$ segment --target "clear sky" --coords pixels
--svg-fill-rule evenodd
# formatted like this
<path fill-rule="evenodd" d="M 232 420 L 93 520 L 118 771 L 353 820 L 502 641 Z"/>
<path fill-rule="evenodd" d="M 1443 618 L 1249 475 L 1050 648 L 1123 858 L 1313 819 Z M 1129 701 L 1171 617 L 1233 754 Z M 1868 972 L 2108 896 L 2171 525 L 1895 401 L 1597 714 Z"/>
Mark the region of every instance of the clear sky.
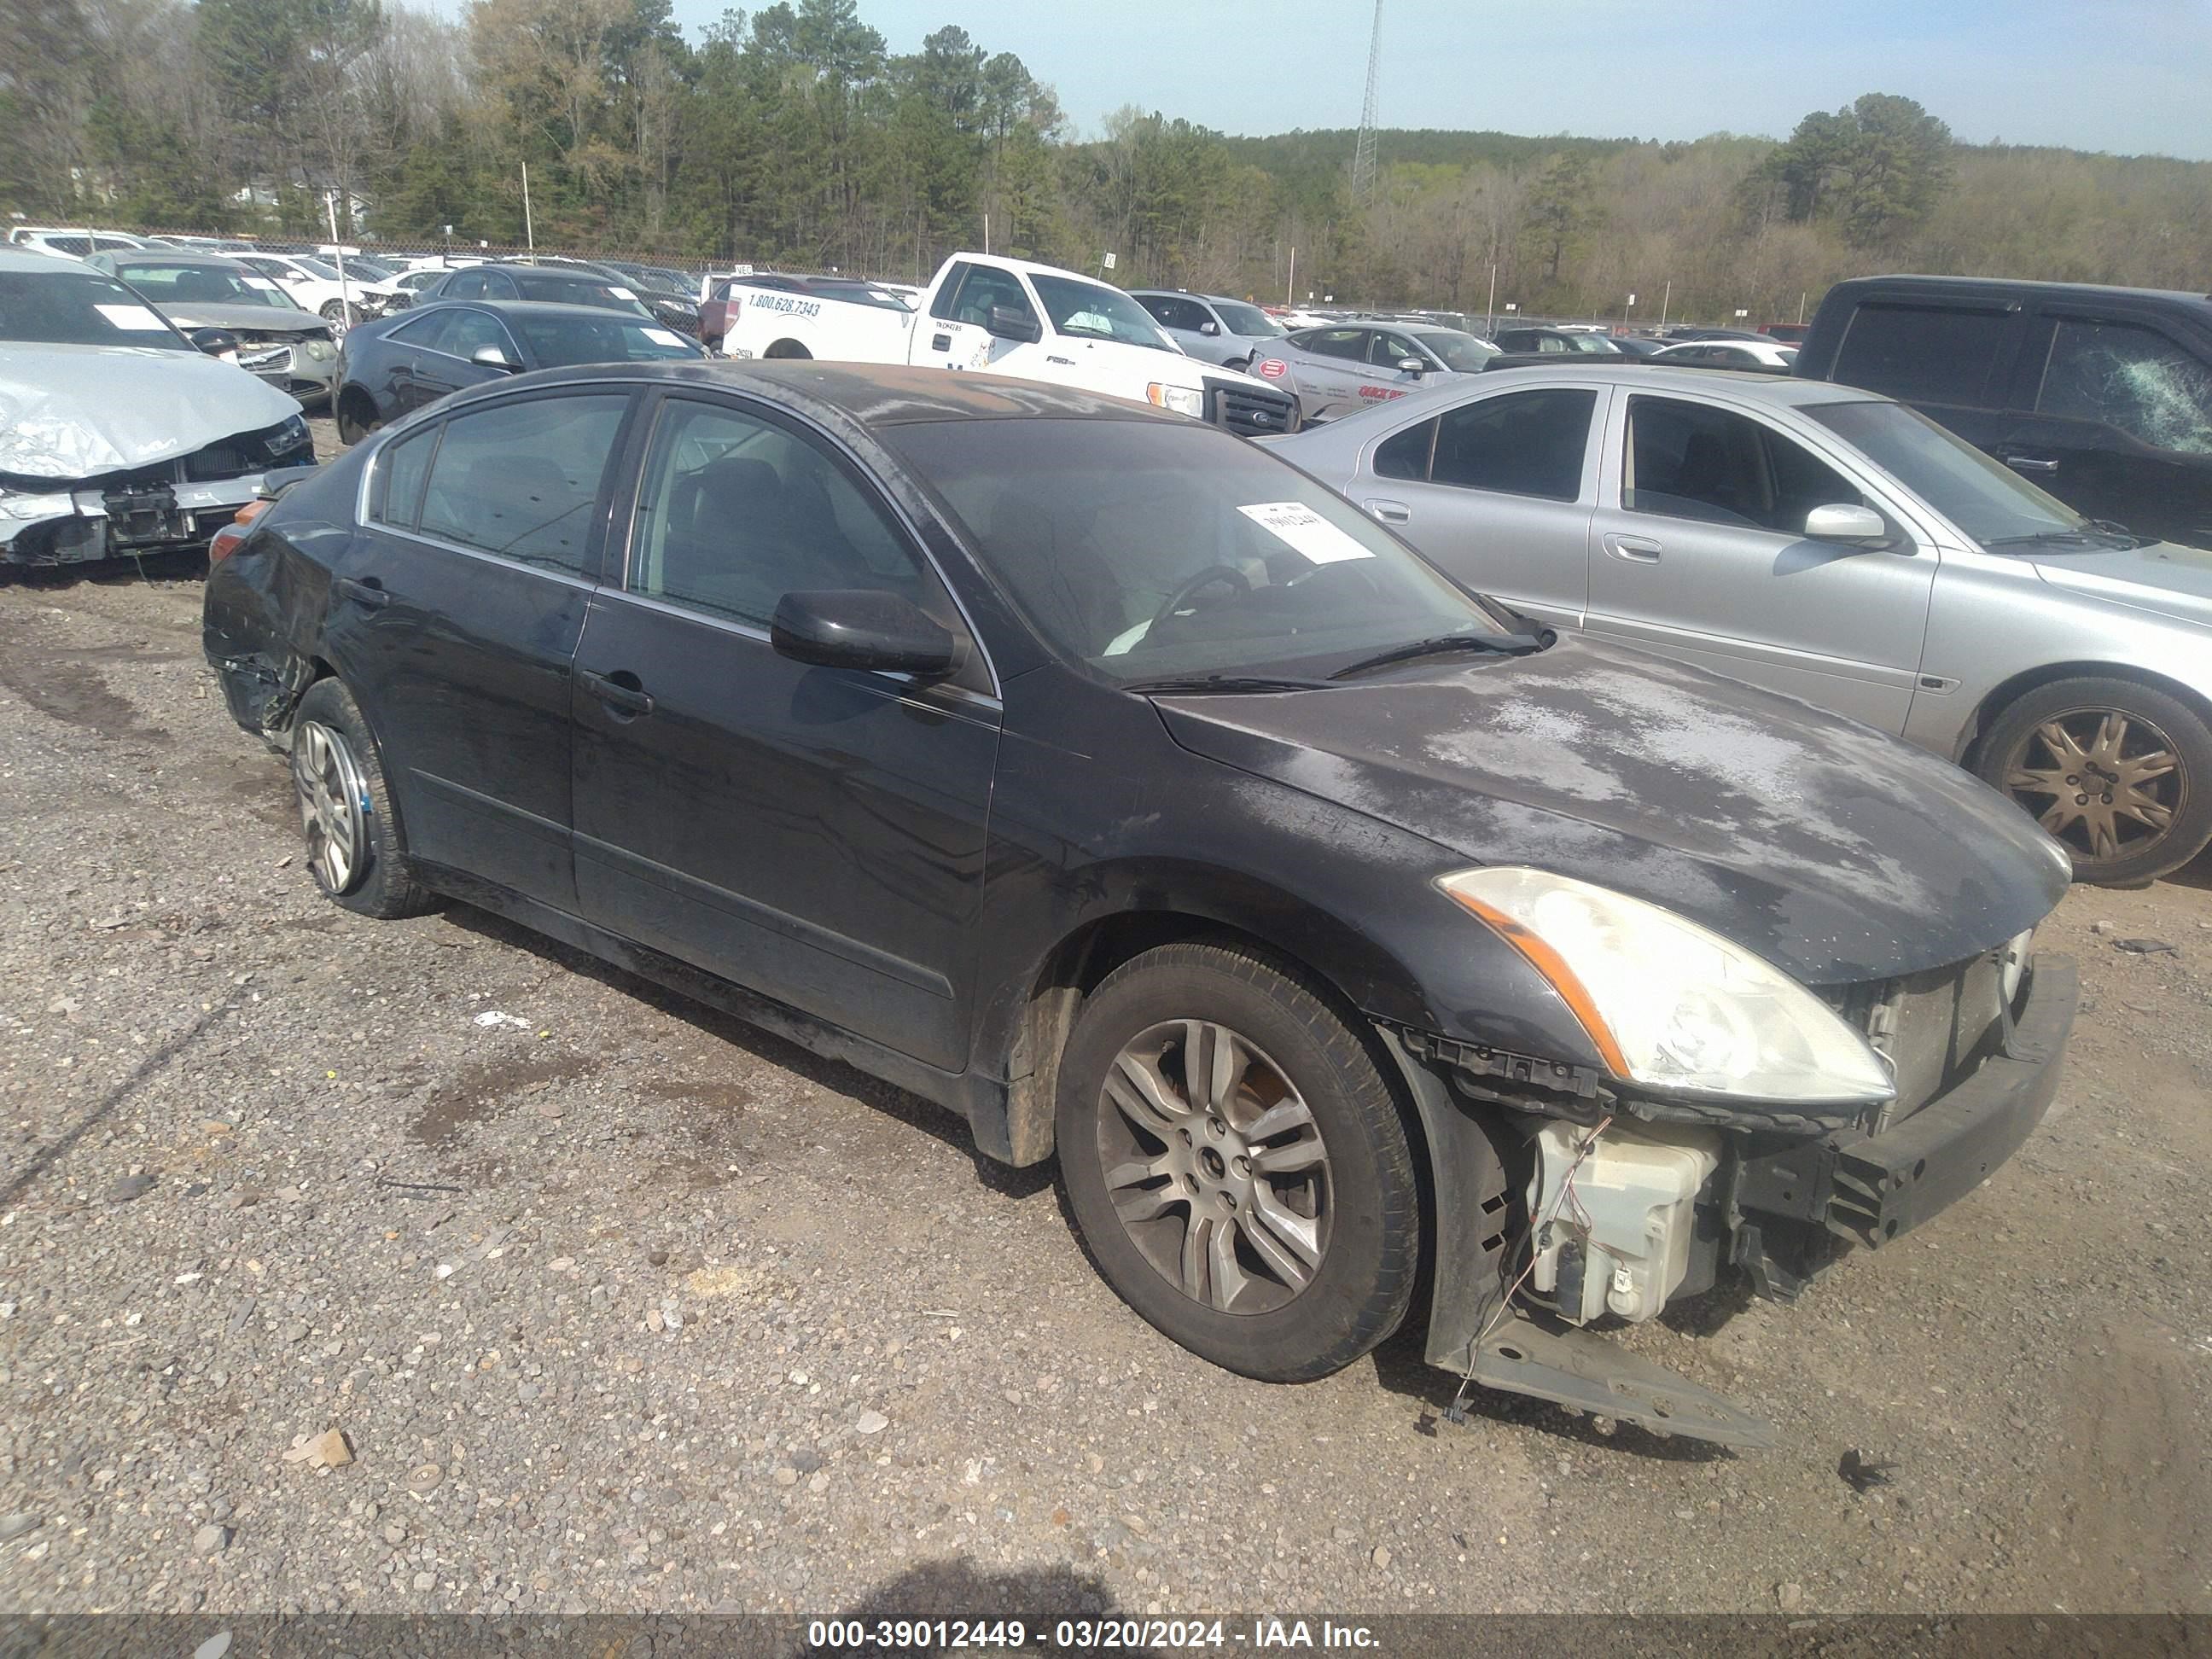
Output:
<path fill-rule="evenodd" d="M 1914 97 L 1967 142 L 2007 141 L 2212 159 L 2212 0 L 1383 0 L 1381 125 L 1672 139 L 1723 131 L 1784 136 L 1808 111 L 1838 107 L 1869 90 Z M 1370 0 L 860 0 L 860 12 L 896 52 L 912 52 L 934 27 L 956 22 L 990 52 L 1012 51 L 1059 93 L 1072 118 L 1094 134 L 1106 112 L 1129 102 L 1237 134 L 1358 125 L 1372 12 Z M 675 0 L 677 19 L 694 36 L 724 10 L 724 0 Z"/>

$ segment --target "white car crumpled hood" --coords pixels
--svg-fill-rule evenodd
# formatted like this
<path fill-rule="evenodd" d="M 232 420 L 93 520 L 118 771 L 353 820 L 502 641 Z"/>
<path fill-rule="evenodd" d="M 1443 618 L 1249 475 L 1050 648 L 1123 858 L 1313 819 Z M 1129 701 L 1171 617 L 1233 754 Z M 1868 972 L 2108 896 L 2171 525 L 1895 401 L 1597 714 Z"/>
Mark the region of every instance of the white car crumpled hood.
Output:
<path fill-rule="evenodd" d="M 64 483 L 146 465 L 192 453 L 218 440 L 274 426 L 301 411 L 295 399 L 235 366 L 196 352 L 142 346 L 0 345 L 0 474 Z"/>

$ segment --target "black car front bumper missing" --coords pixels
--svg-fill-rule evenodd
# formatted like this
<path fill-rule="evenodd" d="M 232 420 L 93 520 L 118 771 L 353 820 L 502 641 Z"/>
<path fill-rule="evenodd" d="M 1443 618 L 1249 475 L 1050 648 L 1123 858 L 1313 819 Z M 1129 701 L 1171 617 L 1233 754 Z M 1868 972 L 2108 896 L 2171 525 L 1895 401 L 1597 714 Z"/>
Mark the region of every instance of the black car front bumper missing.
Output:
<path fill-rule="evenodd" d="M 1790 1300 L 1849 1243 L 1874 1249 L 1903 1236 L 1973 1190 L 2014 1152 L 2044 1117 L 2056 1093 L 2078 997 L 2077 970 L 2069 957 L 2039 957 L 2018 1009 L 1992 1053 L 1953 1087 L 1879 1135 L 1840 1130 L 1819 1139 L 1762 1147 L 1754 1141 L 1736 1161 L 1728 1186 L 1732 1259 L 1748 1271 L 1761 1293 Z"/>

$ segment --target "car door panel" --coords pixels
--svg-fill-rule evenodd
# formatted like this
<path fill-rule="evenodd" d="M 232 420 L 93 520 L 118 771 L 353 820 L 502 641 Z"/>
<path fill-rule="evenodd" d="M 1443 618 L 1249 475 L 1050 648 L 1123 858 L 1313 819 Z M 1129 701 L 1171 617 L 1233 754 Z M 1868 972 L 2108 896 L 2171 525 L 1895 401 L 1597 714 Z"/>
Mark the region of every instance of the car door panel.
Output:
<path fill-rule="evenodd" d="M 571 853 L 569 681 L 597 558 L 597 506 L 629 398 L 626 394 L 515 400 L 427 428 L 379 456 L 379 467 L 413 478 L 414 446 L 430 446 L 427 488 L 416 501 L 394 502 L 381 495 L 390 478 L 371 479 L 374 513 L 339 562 L 325 639 L 386 752 L 386 763 L 414 855 L 567 910 L 576 907 Z"/>
<path fill-rule="evenodd" d="M 587 919 L 836 1025 L 866 1030 L 904 1054 L 947 1070 L 963 1064 L 999 719 L 997 699 L 952 684 L 920 685 L 903 677 L 805 665 L 777 653 L 762 625 L 779 588 L 930 580 L 918 553 L 907 573 L 854 552 L 860 514 L 878 514 L 878 530 L 896 520 L 843 462 L 761 411 L 685 398 L 665 403 L 640 494 L 627 580 L 593 597 L 573 702 L 578 896 Z M 813 530 L 780 546 L 778 525 L 801 494 L 816 503 Z M 836 496 L 826 519 L 811 477 Z"/>
<path fill-rule="evenodd" d="M 1558 628 L 1581 629 L 1588 604 L 1591 520 L 1597 487 L 1596 441 L 1610 394 L 1603 388 L 1549 386 L 1468 400 L 1433 418 L 1378 441 L 1363 457 L 1354 498 L 1374 516 L 1390 526 L 1458 580 Z M 1423 465 L 1419 434 L 1431 430 Z M 1426 477 L 1389 477 L 1393 471 L 1426 472 Z"/>
<path fill-rule="evenodd" d="M 1796 439 L 1739 411 L 1683 397 L 1638 394 L 1618 397 L 1601 453 L 1603 471 L 1593 525 L 1601 555 L 1591 561 L 1587 629 L 1798 697 L 1894 732 L 1904 730 L 1917 678 L 1937 556 L 1931 545 L 1909 552 L 1862 549 L 1812 540 L 1772 526 L 1801 522 L 1817 496 L 1848 490 L 1848 500 L 1884 508 L 1869 480 L 1849 477 Z M 1631 434 L 1640 415 L 1650 422 L 1640 457 L 1630 456 Z"/>

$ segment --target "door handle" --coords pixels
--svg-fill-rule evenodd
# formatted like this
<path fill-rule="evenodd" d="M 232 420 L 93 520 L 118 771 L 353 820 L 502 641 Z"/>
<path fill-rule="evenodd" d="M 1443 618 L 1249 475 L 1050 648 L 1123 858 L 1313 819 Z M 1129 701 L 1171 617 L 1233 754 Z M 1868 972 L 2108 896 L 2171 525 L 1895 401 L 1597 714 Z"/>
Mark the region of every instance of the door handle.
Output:
<path fill-rule="evenodd" d="M 1394 500 L 1382 499 L 1370 499 L 1363 504 L 1376 520 L 1393 524 L 1407 524 L 1411 518 L 1410 508 L 1404 503 Z"/>
<path fill-rule="evenodd" d="M 931 342 L 931 350 L 949 353 L 951 349 L 951 341 L 949 334 L 940 332 L 933 336 Z"/>
<path fill-rule="evenodd" d="M 1644 563 L 1655 563 L 1660 561 L 1662 550 L 1659 543 L 1647 538 L 1610 532 L 1602 538 L 1608 555 L 1626 562 Z"/>
<path fill-rule="evenodd" d="M 579 671 L 579 678 L 610 710 L 620 711 L 617 717 L 625 719 L 653 714 L 655 705 L 651 695 L 644 691 L 636 675 L 623 670 L 606 676 L 586 671 Z"/>
<path fill-rule="evenodd" d="M 380 610 L 390 604 L 391 596 L 374 578 L 359 580 L 340 576 L 332 580 L 333 590 L 339 597 L 368 610 Z"/>
<path fill-rule="evenodd" d="M 2056 473 L 2059 470 L 2060 463 L 2058 459 L 2007 453 L 2003 458 L 2007 465 L 2020 472 L 2045 475 Z"/>

